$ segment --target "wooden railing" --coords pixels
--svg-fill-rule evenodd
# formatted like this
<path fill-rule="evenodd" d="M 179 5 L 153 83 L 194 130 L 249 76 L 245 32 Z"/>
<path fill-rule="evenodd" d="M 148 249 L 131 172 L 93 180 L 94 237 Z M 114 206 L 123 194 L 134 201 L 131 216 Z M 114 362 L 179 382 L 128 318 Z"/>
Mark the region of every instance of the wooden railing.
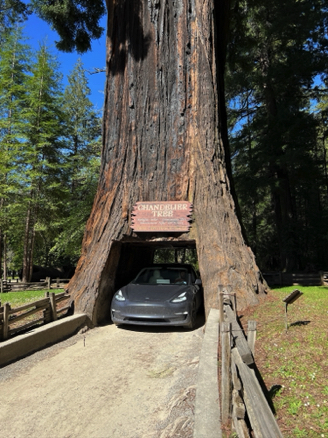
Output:
<path fill-rule="evenodd" d="M 221 378 L 221 413 L 223 426 L 233 426 L 238 437 L 273 438 L 283 438 L 257 375 L 259 375 L 254 360 L 254 351 L 256 335 L 256 321 L 249 321 L 247 339 L 236 315 L 236 295 L 233 293 L 234 300 L 230 300 L 231 295 L 225 294 L 220 294 L 220 351 L 219 355 L 221 364 L 220 370 Z M 249 422 L 245 421 L 248 416 Z"/>
<path fill-rule="evenodd" d="M 11 308 L 10 303 L 5 303 L 2 307 L 0 301 L 0 340 L 4 341 L 19 332 L 40 324 L 41 323 L 46 323 L 57 320 L 59 315 L 61 315 L 69 310 L 70 306 L 61 307 L 57 307 L 59 303 L 70 298 L 70 295 L 64 292 L 58 294 L 46 292 L 45 298 L 15 308 Z M 31 315 L 36 315 L 37 319 L 34 319 L 22 325 L 18 324 L 21 320 L 31 319 Z"/>
<path fill-rule="evenodd" d="M 13 279 L 6 280 L 0 279 L 0 293 L 9 292 L 13 292 L 25 290 L 39 290 L 46 289 L 61 288 L 71 280 L 69 279 L 63 279 L 59 278 L 53 279 L 48 277 L 44 279 L 37 282 L 32 282 L 24 283 L 17 280 L 11 280 Z"/>
<path fill-rule="evenodd" d="M 327 285 L 328 281 L 328 272 L 322 271 L 307 273 L 302 272 L 300 273 L 276 272 L 266 272 L 262 273 L 263 277 L 267 282 L 269 286 L 288 286 L 292 285 L 311 286 L 316 286 Z"/>

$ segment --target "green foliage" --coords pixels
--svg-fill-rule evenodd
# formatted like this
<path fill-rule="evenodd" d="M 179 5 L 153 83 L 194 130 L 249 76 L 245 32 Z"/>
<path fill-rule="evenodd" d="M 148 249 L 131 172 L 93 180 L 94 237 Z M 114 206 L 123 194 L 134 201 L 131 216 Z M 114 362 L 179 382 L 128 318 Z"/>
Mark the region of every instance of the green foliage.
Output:
<path fill-rule="evenodd" d="M 6 36 L 0 48 L 0 141 L 1 145 L 0 150 L 0 233 L 7 234 L 15 221 L 13 213 L 15 198 L 20 188 L 18 177 L 17 165 L 21 148 L 21 140 L 25 128 L 25 124 L 22 120 L 21 115 L 26 106 L 26 87 L 27 73 L 29 68 L 28 59 L 29 51 L 27 46 L 19 41 L 22 37 L 22 33 L 21 29 L 17 28 L 11 32 L 7 32 Z"/>
<path fill-rule="evenodd" d="M 82 63 L 78 62 L 69 78 L 69 84 L 63 94 L 62 81 L 57 61 L 43 43 L 33 59 L 28 47 L 21 42 L 22 36 L 21 30 L 17 29 L 7 33 L 3 44 L 0 48 L 0 243 L 0 258 L 3 240 L 1 236 L 6 236 L 7 252 L 4 256 L 8 259 L 10 269 L 18 269 L 26 265 L 26 277 L 32 263 L 46 266 L 53 265 L 69 265 L 76 262 L 79 256 L 85 224 L 90 212 L 98 180 L 101 143 L 101 120 L 98 113 L 94 111 L 88 96 L 90 92 Z"/>
<path fill-rule="evenodd" d="M 63 107 L 66 116 L 65 129 L 65 156 L 66 180 L 69 197 L 64 209 L 65 213 L 62 217 L 60 227 L 61 231 L 56 237 L 54 244 L 50 253 L 58 258 L 68 257 L 75 262 L 79 258 L 82 239 L 86 222 L 90 213 L 97 187 L 100 163 L 101 137 L 101 120 L 98 113 L 94 109 L 89 97 L 90 91 L 81 60 L 78 60 L 68 79 L 69 85 L 65 88 Z"/>
<path fill-rule="evenodd" d="M 32 0 L 32 4 L 34 9 L 39 16 L 50 24 L 57 32 L 60 37 L 60 41 L 56 43 L 58 49 L 67 52 L 71 52 L 76 49 L 80 54 L 91 49 L 91 39 L 99 39 L 104 29 L 99 26 L 99 21 L 106 11 L 103 0 Z"/>
<path fill-rule="evenodd" d="M 327 234 L 327 211 L 324 200 L 326 187 L 322 170 L 322 156 L 317 134 L 318 120 L 311 110 L 313 99 L 320 96 L 314 80 L 327 70 L 327 10 L 323 1 L 292 2 L 285 0 L 274 2 L 263 0 L 246 0 L 235 4 L 232 20 L 232 30 L 228 54 L 227 90 L 230 101 L 229 115 L 234 176 L 244 222 L 250 243 L 262 269 L 285 269 L 289 270 L 304 269 L 308 263 L 323 267 L 328 263 L 327 242 L 321 238 Z"/>
<path fill-rule="evenodd" d="M 64 290 L 62 289 L 42 290 L 32 291 L 34 290 L 5 293 L 0 294 L 1 303 L 9 302 L 12 308 L 18 307 L 38 300 L 44 297 L 46 292 L 54 292 L 55 294 L 64 292 Z"/>
<path fill-rule="evenodd" d="M 13 25 L 21 22 L 27 19 L 28 15 L 31 13 L 30 6 L 26 4 L 20 0 L 0 0 L 0 42 L 2 41 L 5 34 Z"/>

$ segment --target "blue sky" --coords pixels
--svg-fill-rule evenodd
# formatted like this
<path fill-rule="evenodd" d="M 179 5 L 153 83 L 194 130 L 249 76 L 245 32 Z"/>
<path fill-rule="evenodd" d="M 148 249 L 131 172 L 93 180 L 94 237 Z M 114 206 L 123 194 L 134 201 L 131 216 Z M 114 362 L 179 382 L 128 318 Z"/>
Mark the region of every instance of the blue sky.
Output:
<path fill-rule="evenodd" d="M 39 48 L 39 43 L 45 41 L 47 46 L 50 48 L 52 53 L 56 56 L 58 61 L 61 66 L 61 71 L 63 75 L 63 84 L 67 84 L 67 77 L 73 69 L 74 65 L 79 57 L 81 58 L 86 70 L 92 71 L 96 68 L 105 68 L 105 63 L 106 45 L 105 31 L 100 39 L 92 42 L 92 51 L 82 55 L 75 52 L 71 53 L 64 53 L 57 50 L 54 42 L 59 39 L 57 33 L 51 30 L 50 26 L 33 14 L 29 18 L 24 24 L 24 32 L 28 39 L 27 43 L 37 51 Z M 104 97 L 105 73 L 96 73 L 98 74 L 87 75 L 91 92 L 90 99 L 93 103 L 96 109 L 100 110 L 103 106 Z M 103 17 L 101 24 L 102 27 L 106 28 L 106 17 Z"/>

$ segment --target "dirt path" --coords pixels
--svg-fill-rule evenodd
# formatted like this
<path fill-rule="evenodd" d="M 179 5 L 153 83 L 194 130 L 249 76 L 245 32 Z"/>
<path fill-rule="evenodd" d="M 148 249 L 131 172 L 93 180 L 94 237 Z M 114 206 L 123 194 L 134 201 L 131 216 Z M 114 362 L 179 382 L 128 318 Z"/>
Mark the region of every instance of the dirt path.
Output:
<path fill-rule="evenodd" d="M 195 386 L 199 356 L 203 334 L 202 327 L 191 332 L 180 329 L 123 329 L 108 325 L 79 334 L 64 342 L 42 351 L 0 370 L 0 390 L 1 398 L 0 411 L 1 437 L 6 438 L 165 438 L 192 438 Z"/>

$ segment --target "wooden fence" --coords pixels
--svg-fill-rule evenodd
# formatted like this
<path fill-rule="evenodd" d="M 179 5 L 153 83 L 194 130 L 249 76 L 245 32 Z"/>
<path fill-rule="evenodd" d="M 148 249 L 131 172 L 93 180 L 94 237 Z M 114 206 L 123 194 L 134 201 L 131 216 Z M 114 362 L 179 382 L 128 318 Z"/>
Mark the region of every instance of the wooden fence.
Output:
<path fill-rule="evenodd" d="M 232 295 L 234 299 L 232 304 L 229 294 L 220 294 L 220 349 L 219 356 L 221 360 L 221 406 L 222 426 L 228 426 L 232 424 L 239 438 L 253 437 L 258 438 L 283 438 L 274 416 L 256 373 L 256 366 L 254 360 L 254 351 L 256 336 L 256 321 L 249 321 L 247 339 L 238 321 L 236 310 L 236 295 Z"/>
<path fill-rule="evenodd" d="M 16 333 L 40 324 L 41 323 L 46 323 L 57 320 L 59 316 L 68 311 L 71 306 L 66 306 L 58 308 L 58 304 L 71 297 L 70 295 L 64 292 L 58 294 L 46 292 L 45 298 L 15 308 L 11 308 L 10 303 L 5 303 L 2 307 L 0 301 L 0 340 L 3 341 L 8 339 Z M 26 322 L 22 325 L 18 324 L 21 320 L 27 320 L 30 322 Z M 32 315 L 36 315 L 37 319 L 30 320 Z"/>
<path fill-rule="evenodd" d="M 61 288 L 71 280 L 69 279 L 59 279 L 61 278 L 52 279 L 48 276 L 46 279 L 35 282 L 24 283 L 17 280 L 11 280 L 13 279 L 6 280 L 0 279 L 0 293 L 9 292 L 13 292 L 27 290 L 37 290 L 48 289 Z"/>
<path fill-rule="evenodd" d="M 275 272 L 269 272 L 263 273 L 263 277 L 267 282 L 269 286 L 289 286 L 293 285 L 308 286 L 320 286 L 328 284 L 328 272 L 322 271 L 307 273 L 297 273 Z"/>

